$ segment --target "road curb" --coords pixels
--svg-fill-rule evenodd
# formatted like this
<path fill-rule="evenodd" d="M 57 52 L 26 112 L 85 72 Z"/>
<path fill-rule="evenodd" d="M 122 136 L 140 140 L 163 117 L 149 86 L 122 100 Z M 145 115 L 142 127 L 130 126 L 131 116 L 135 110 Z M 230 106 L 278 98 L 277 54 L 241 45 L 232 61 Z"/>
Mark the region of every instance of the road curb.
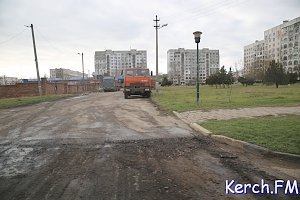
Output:
<path fill-rule="evenodd" d="M 178 112 L 174 111 L 173 110 L 173 114 L 182 121 L 186 123 L 187 124 L 189 124 L 186 120 L 182 118 L 182 117 Z"/>
<path fill-rule="evenodd" d="M 196 131 L 201 133 L 202 135 L 206 136 L 211 137 L 213 136 L 212 132 L 211 132 L 208 130 L 204 128 L 196 123 L 190 123 L 189 126 Z"/>
<path fill-rule="evenodd" d="M 260 152 L 264 154 L 273 155 L 273 156 L 282 157 L 289 159 L 300 159 L 300 155 L 273 151 L 263 147 L 257 145 L 240 140 L 234 139 L 226 136 L 213 134 L 212 132 L 204 128 L 198 124 L 196 123 L 189 123 L 188 121 L 184 120 L 180 113 L 173 111 L 174 114 L 181 120 L 190 126 L 195 131 L 203 136 L 209 137 L 215 140 L 216 141 L 223 143 L 240 148 L 244 149 L 253 150 Z"/>

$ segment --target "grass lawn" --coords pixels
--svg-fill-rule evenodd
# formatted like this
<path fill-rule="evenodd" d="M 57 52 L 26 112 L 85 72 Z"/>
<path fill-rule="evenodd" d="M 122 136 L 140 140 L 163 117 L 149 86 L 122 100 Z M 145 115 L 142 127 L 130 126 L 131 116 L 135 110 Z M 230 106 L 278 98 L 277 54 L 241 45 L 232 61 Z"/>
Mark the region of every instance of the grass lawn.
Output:
<path fill-rule="evenodd" d="M 180 86 L 162 87 L 157 95 L 154 90 L 152 98 L 161 108 L 170 111 L 174 110 L 180 112 L 191 110 L 202 109 L 206 110 L 220 108 L 233 108 L 248 107 L 271 106 L 283 106 L 300 105 L 300 84 L 296 84 L 288 86 L 280 86 L 277 88 L 274 86 L 267 86 L 259 84 L 247 87 L 240 85 L 234 85 L 229 88 L 217 88 L 205 85 L 206 86 L 200 86 L 200 103 L 197 107 L 196 100 L 196 86 Z"/>
<path fill-rule="evenodd" d="M 200 124 L 200 125 L 216 134 L 224 135 L 232 138 L 244 141 L 262 146 L 275 151 L 285 152 L 289 153 L 300 154 L 300 115 L 289 115 L 287 116 L 282 116 L 276 117 L 272 116 L 253 118 L 244 118 L 228 120 L 210 121 L 204 122 Z"/>
<path fill-rule="evenodd" d="M 72 96 L 73 95 L 50 95 L 48 96 L 42 96 L 24 97 L 16 98 L 0 99 L 0 109 L 6 108 L 10 108 L 19 106 L 23 106 L 30 105 L 42 102 L 58 100 L 59 99 L 61 99 Z"/>

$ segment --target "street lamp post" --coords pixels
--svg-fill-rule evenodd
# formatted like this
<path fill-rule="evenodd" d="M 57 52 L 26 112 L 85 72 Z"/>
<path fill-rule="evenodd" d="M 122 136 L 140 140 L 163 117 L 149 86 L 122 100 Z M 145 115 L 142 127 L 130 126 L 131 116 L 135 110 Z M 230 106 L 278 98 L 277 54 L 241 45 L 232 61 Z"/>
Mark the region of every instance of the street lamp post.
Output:
<path fill-rule="evenodd" d="M 82 56 L 82 68 L 83 76 L 82 80 L 83 86 L 83 92 L 84 90 L 84 78 L 85 80 L 84 73 L 84 64 L 83 55 L 83 51 L 82 53 L 78 53 L 76 53 L 80 55 L 81 54 Z"/>
<path fill-rule="evenodd" d="M 196 81 L 197 93 L 196 98 L 197 96 L 197 105 L 199 105 L 200 90 L 199 83 L 199 47 L 198 45 L 200 42 L 202 32 L 198 31 L 197 31 L 192 34 L 194 34 L 195 42 L 197 45 L 197 77 Z"/>
<path fill-rule="evenodd" d="M 168 25 L 169 24 L 158 25 L 158 21 L 161 21 L 157 18 L 157 14 L 156 17 L 153 21 L 157 22 L 156 23 L 154 27 L 155 27 L 156 31 L 156 82 L 155 89 L 156 87 L 156 92 L 158 92 L 159 79 L 158 72 L 158 29 L 162 28 Z"/>

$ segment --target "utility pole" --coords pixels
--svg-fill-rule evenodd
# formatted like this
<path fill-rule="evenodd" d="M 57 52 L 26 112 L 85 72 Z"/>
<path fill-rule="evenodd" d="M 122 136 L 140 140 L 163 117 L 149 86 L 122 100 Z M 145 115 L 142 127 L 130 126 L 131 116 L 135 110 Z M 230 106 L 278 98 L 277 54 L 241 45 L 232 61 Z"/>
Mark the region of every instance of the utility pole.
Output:
<path fill-rule="evenodd" d="M 34 52 L 36 67 L 37 76 L 38 84 L 38 88 L 39 94 L 41 97 L 42 93 L 40 78 L 39 71 L 38 62 L 36 49 L 35 40 L 34 33 L 33 24 L 32 24 L 29 26 L 24 25 L 27 27 L 31 27 L 32 36 L 33 44 Z"/>
<path fill-rule="evenodd" d="M 157 14 L 156 17 L 153 21 L 155 21 L 155 26 L 154 26 L 156 30 L 156 84 L 155 89 L 156 87 L 156 92 L 158 92 L 159 79 L 158 72 L 158 29 L 159 29 L 168 25 L 169 24 L 163 24 L 162 26 L 158 25 L 159 20 L 160 21 L 157 17 Z"/>
<path fill-rule="evenodd" d="M 83 53 L 76 53 L 80 55 L 81 54 L 82 56 L 82 70 L 83 76 L 82 80 L 83 88 L 83 92 L 85 90 L 84 77 L 85 79 L 84 72 L 84 65 L 83 52 L 81 52 Z"/>
<path fill-rule="evenodd" d="M 156 87 L 156 92 L 158 92 L 158 86 L 159 82 L 158 77 L 159 79 L 158 74 L 158 27 L 159 29 L 158 21 L 161 21 L 157 18 L 157 14 L 156 17 L 153 21 L 155 21 L 155 26 L 154 26 L 156 30 L 156 82 L 155 89 Z"/>
<path fill-rule="evenodd" d="M 82 55 L 82 63 L 83 77 L 83 82 L 85 78 L 84 71 L 84 65 L 83 52 Z"/>

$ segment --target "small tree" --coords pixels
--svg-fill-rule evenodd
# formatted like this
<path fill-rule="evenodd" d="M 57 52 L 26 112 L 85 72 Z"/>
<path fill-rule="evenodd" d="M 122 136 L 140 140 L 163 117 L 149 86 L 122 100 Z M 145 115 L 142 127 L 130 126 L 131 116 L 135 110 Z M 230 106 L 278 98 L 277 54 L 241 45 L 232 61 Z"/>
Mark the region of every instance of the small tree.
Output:
<path fill-rule="evenodd" d="M 231 70 L 231 67 L 229 71 L 226 75 L 225 78 L 225 84 L 229 85 L 228 86 L 232 84 L 233 84 L 233 74 Z"/>
<path fill-rule="evenodd" d="M 295 73 L 287 73 L 288 80 L 289 84 L 293 84 L 297 82 L 298 75 L 295 71 Z"/>
<path fill-rule="evenodd" d="M 167 77 L 165 76 L 164 76 L 162 81 L 161 86 L 168 86 L 172 85 L 172 81 L 169 81 Z"/>
<path fill-rule="evenodd" d="M 218 78 L 220 86 L 222 83 L 224 89 L 225 87 L 225 86 L 227 78 L 227 74 L 226 70 L 224 66 L 222 66 L 220 70 L 219 77 Z"/>
<path fill-rule="evenodd" d="M 244 86 L 253 85 L 255 82 L 255 78 L 249 75 L 245 76 L 247 77 L 240 77 L 238 78 L 238 82 L 239 82 Z"/>
<path fill-rule="evenodd" d="M 238 82 L 239 82 L 244 86 L 246 83 L 246 79 L 243 77 L 238 77 Z"/>
<path fill-rule="evenodd" d="M 298 64 L 298 65 L 294 67 L 294 71 L 297 75 L 297 80 L 300 80 L 300 64 Z"/>
<path fill-rule="evenodd" d="M 264 78 L 266 83 L 271 83 L 276 85 L 276 87 L 277 89 L 279 85 L 287 84 L 288 80 L 287 75 L 286 75 L 282 66 L 280 63 L 277 63 L 273 60 L 270 64 L 270 66 L 266 71 Z"/>
<path fill-rule="evenodd" d="M 209 76 L 206 80 L 206 84 L 211 85 L 211 86 L 214 85 L 213 75 Z"/>
<path fill-rule="evenodd" d="M 216 89 L 218 85 L 223 85 L 223 88 L 225 88 L 225 84 L 229 86 L 229 85 L 233 83 L 233 75 L 231 71 L 231 70 L 227 73 L 224 66 L 222 66 L 222 67 L 217 73 L 213 74 L 206 79 L 206 84 L 211 85 L 216 85 Z"/>

